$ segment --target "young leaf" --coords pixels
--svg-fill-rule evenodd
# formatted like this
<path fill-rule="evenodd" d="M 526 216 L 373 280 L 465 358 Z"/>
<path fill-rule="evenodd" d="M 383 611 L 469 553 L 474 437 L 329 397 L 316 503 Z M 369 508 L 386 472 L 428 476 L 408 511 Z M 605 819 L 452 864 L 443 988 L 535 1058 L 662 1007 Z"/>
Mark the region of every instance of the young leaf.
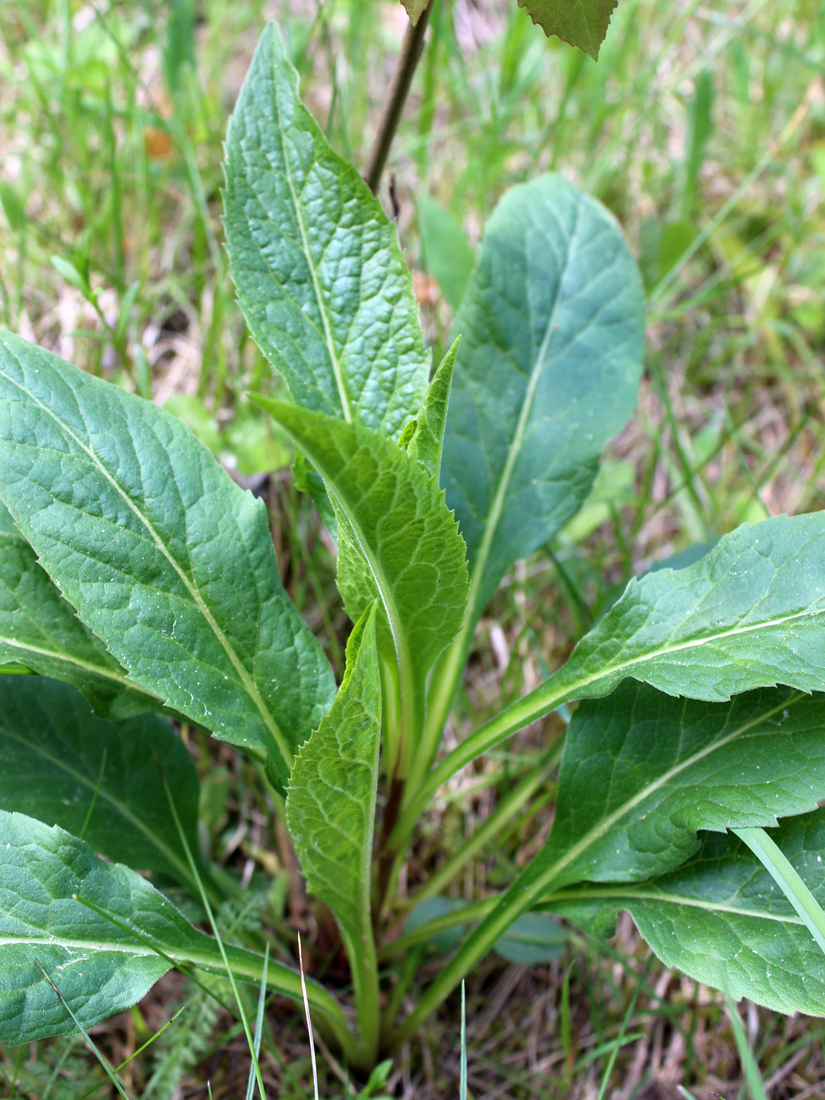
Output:
<path fill-rule="evenodd" d="M 0 676 L 0 808 L 30 815 L 50 825 L 55 824 L 86 839 L 95 850 L 116 861 L 169 875 L 190 888 L 196 887 L 168 803 L 162 782 L 165 775 L 192 852 L 197 853 L 198 778 L 191 757 L 167 720 L 148 714 L 122 722 L 108 722 L 92 715 L 88 702 L 71 686 L 39 677 Z M 201 876 L 209 883 L 209 873 L 201 866 Z"/>
<path fill-rule="evenodd" d="M 376 609 L 374 604 L 357 623 L 348 641 L 345 676 L 332 709 L 296 756 L 287 796 L 287 822 L 310 892 L 328 905 L 337 918 L 353 973 L 357 1005 L 371 1004 L 372 1011 L 365 1013 L 364 1023 L 374 1031 L 362 1036 L 371 1050 L 377 1041 L 378 972 L 371 916 L 371 864 L 380 739 L 381 691 L 376 643 Z"/>
<path fill-rule="evenodd" d="M 264 506 L 235 485 L 180 420 L 149 403 L 85 373 L 13 335 L 0 332 L 0 495 L 42 564 L 85 623 L 100 637 L 136 683 L 218 736 L 269 758 L 276 781 L 286 782 L 293 752 L 330 706 L 335 686 L 329 665 L 280 584 Z"/>
<path fill-rule="evenodd" d="M 415 420 L 407 426 L 399 443 L 411 457 L 420 463 L 430 476 L 438 480 L 440 472 L 443 440 L 452 379 L 460 341 L 460 336 L 448 350 L 433 379 L 423 400 Z"/>
<path fill-rule="evenodd" d="M 645 939 L 666 966 L 678 968 L 699 982 L 728 991 L 735 999 L 746 997 L 778 1012 L 825 1015 L 825 956 L 806 926 L 755 856 L 736 836 L 706 834 L 696 855 L 675 870 L 640 884 L 587 886 L 561 892 L 544 903 L 556 914 L 610 936 L 618 909 L 629 911 Z M 825 812 L 821 810 L 785 821 L 772 836 L 822 906 L 825 902 L 825 888 L 822 869 L 825 858 Z"/>
<path fill-rule="evenodd" d="M 436 657 L 456 634 L 464 616 L 467 594 L 467 579 L 464 544 L 435 479 L 387 439 L 363 427 L 260 397 L 254 399 L 287 430 L 323 477 L 339 521 L 338 583 L 349 615 L 355 622 L 376 598 L 384 609 L 379 622 L 379 648 L 382 658 L 397 665 L 401 697 L 402 723 L 405 729 L 417 730 L 424 680 Z"/>
<path fill-rule="evenodd" d="M 558 175 L 548 175 L 507 191 L 488 223 L 478 262 L 453 331 L 464 334 L 455 369 L 444 445 L 442 481 L 468 547 L 471 580 L 470 609 L 460 640 L 452 647 L 443 675 L 447 689 L 438 709 L 438 723 L 443 724 L 476 622 L 506 569 L 550 539 L 574 515 L 591 489 L 603 447 L 624 425 L 635 404 L 641 372 L 645 321 L 641 279 L 619 226 L 605 208 Z"/>
<path fill-rule="evenodd" d="M 272 23 L 263 33 L 232 118 L 227 137 L 225 225 L 231 270 L 243 312 L 255 340 L 284 378 L 295 401 L 304 407 L 360 422 L 393 438 L 416 412 L 428 381 L 429 367 L 411 281 L 398 244 L 396 231 L 356 170 L 331 150 L 321 131 L 299 99 L 297 73 L 289 61 L 279 29 Z"/>
<path fill-rule="evenodd" d="M 646 686 L 629 680 L 608 698 L 579 705 L 568 730 L 560 777 L 555 823 L 548 842 L 464 943 L 397 1034 L 400 1042 L 436 1007 L 521 914 L 535 907 L 546 893 L 585 879 L 618 882 L 666 873 L 698 850 L 698 830 L 774 826 L 778 817 L 812 811 L 825 792 L 825 695 L 804 696 L 787 689 L 763 689 L 722 704 L 673 699 Z"/>
<path fill-rule="evenodd" d="M 73 683 L 86 695 L 97 713 L 104 717 L 121 718 L 163 708 L 163 701 L 143 691 L 129 681 L 127 673 L 108 652 L 103 644 L 78 619 L 73 608 L 64 600 L 46 572 L 38 565 L 35 553 L 14 525 L 5 507 L 0 502 L 0 662 L 16 662 L 32 671 Z"/>
<path fill-rule="evenodd" d="M 96 857 L 89 846 L 58 827 L 49 828 L 33 818 L 0 810 L 0 1041 L 17 1045 L 72 1031 L 75 1026 L 37 965 L 38 960 L 49 975 L 58 975 L 61 994 L 86 1029 L 137 1002 L 175 963 L 227 974 L 216 940 L 194 929 L 179 911 L 147 881 L 124 865 L 107 863 Z M 260 982 L 265 958 L 242 948 L 226 947 L 228 960 L 237 979 Z M 308 983 L 310 1001 L 344 1040 L 348 1032 L 344 1018 L 334 999 L 314 983 Z M 300 975 L 283 965 L 269 961 L 268 986 L 300 1002 Z"/>
<path fill-rule="evenodd" d="M 518 0 L 519 6 L 526 9 L 534 23 L 542 28 L 548 36 L 555 35 L 571 45 L 579 48 L 596 60 L 607 32 L 612 14 L 619 0 Z"/>

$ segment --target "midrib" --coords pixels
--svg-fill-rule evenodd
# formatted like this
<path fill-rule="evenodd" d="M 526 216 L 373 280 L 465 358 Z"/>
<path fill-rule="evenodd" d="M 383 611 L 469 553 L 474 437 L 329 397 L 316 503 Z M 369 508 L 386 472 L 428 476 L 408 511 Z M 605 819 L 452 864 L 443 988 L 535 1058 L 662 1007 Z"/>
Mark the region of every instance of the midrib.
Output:
<path fill-rule="evenodd" d="M 623 889 L 621 886 L 589 889 L 581 891 L 563 891 L 544 898 L 542 903 L 552 907 L 553 902 L 565 901 L 611 899 L 630 901 L 634 899 L 694 908 L 706 911 L 723 913 L 755 919 L 774 921 L 780 923 L 804 926 L 804 922 L 793 913 L 785 916 L 737 907 L 733 905 L 647 890 L 636 890 L 630 885 Z"/>
<path fill-rule="evenodd" d="M 560 305 L 564 281 L 569 267 L 579 229 L 581 205 L 576 206 L 576 221 L 571 235 L 564 264 L 559 275 L 555 297 L 542 340 L 524 395 L 512 444 L 509 450 L 493 502 L 487 514 L 483 538 L 472 572 L 468 605 L 468 628 L 473 616 L 477 614 L 475 604 L 483 580 L 489 553 L 496 535 L 515 466 L 521 451 L 537 388 L 544 368 Z"/>
<path fill-rule="evenodd" d="M 311 253 L 302 212 L 295 187 L 285 143 L 277 90 L 273 88 L 273 108 L 277 121 L 276 128 L 279 138 L 286 177 L 305 256 L 312 280 L 314 294 L 323 325 L 325 340 L 342 406 L 344 418 L 348 423 L 352 422 L 352 413 L 340 363 L 336 352 L 330 324 L 322 296 L 318 276 Z"/>
<path fill-rule="evenodd" d="M 751 729 L 792 705 L 802 697 L 802 693 L 797 693 L 734 730 L 724 738 L 714 741 L 664 773 L 656 780 L 647 785 L 632 798 L 625 802 L 569 848 L 540 878 L 546 881 L 547 885 L 592 845 L 603 838 L 613 826 L 640 804 L 686 769 L 732 742 L 746 735 Z"/>
<path fill-rule="evenodd" d="M 99 472 L 115 491 L 149 534 L 161 554 L 173 568 L 191 598 L 229 658 L 249 696 L 253 701 L 285 762 L 288 769 L 292 767 L 292 755 L 278 726 L 262 699 L 255 684 L 249 676 L 226 636 L 217 623 L 195 586 L 191 584 L 185 573 L 171 555 L 153 526 L 100 461 L 92 448 L 86 445 L 67 424 L 39 399 L 25 390 L 19 383 L 5 374 L 7 381 L 22 393 L 26 400 L 33 402 L 61 428 L 87 456 Z"/>
<path fill-rule="evenodd" d="M 21 642 L 17 639 L 0 635 L 0 645 L 7 646 L 73 666 L 93 674 L 110 680 L 123 688 L 137 692 L 144 693 L 144 688 L 113 671 L 63 652 L 53 651 L 27 643 Z M 162 705 L 162 700 L 152 695 L 155 701 Z"/>

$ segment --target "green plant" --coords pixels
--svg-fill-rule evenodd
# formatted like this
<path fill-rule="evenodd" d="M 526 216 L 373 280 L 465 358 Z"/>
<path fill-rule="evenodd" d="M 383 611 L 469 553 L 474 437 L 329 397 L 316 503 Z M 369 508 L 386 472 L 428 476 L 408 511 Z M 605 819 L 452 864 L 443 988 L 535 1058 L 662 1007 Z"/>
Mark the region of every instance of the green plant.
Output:
<path fill-rule="evenodd" d="M 737 831 L 777 826 L 778 847 L 818 900 L 825 818 L 817 806 L 825 780 L 822 695 L 825 519 L 821 513 L 739 527 L 688 569 L 654 572 L 632 583 L 559 671 L 435 762 L 478 619 L 507 569 L 553 537 L 588 498 L 603 448 L 632 413 L 641 372 L 644 317 L 641 281 L 618 226 L 603 207 L 554 174 L 509 190 L 491 218 L 455 322 L 456 340 L 432 379 L 411 285 L 394 230 L 354 169 L 334 154 L 303 105 L 277 29 L 265 32 L 233 118 L 227 145 L 226 230 L 233 278 L 251 332 L 288 384 L 294 404 L 255 399 L 296 443 L 300 478 L 338 542 L 338 585 L 353 626 L 338 692 L 328 662 L 281 586 L 264 507 L 234 485 L 180 420 L 12 335 L 0 334 L 0 600 L 0 659 L 11 664 L 0 685 L 0 1039 L 20 1043 L 90 1025 L 135 1001 L 172 965 L 261 984 L 301 1002 L 301 975 L 247 946 L 225 945 L 197 930 L 164 895 L 175 882 L 208 909 L 238 889 L 198 851 L 196 772 L 162 711 L 203 727 L 250 756 L 285 817 L 312 894 L 335 913 L 352 969 L 356 1021 L 321 984 L 306 983 L 313 1020 L 356 1067 L 369 1067 L 409 1036 L 519 920 L 550 912 L 603 934 L 625 907 L 660 958 L 705 982 L 785 1011 L 825 1012 L 825 963 L 808 926 Z M 408 923 L 404 937 L 387 938 L 407 900 L 397 896 L 397 878 L 421 814 L 441 783 L 525 726 L 578 699 L 564 746 L 554 828 L 543 850 L 501 896 Z M 395 1019 L 425 943 L 449 928 L 464 930 L 460 944 L 405 1021 Z M 380 964 L 400 958 L 387 1010 L 380 1014 Z"/>

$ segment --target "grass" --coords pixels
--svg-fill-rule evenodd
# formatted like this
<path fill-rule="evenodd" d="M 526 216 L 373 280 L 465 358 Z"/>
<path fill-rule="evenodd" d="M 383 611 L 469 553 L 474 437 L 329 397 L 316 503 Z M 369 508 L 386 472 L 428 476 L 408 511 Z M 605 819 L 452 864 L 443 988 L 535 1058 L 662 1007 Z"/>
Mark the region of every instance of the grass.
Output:
<path fill-rule="evenodd" d="M 504 188 L 548 169 L 564 171 L 604 201 L 620 219 L 640 260 L 649 297 L 649 353 L 638 413 L 609 451 L 596 492 L 582 514 L 553 544 L 512 570 L 482 622 L 451 735 L 537 684 L 609 605 L 632 573 L 765 514 L 822 509 L 825 309 L 825 12 L 819 0 L 621 0 L 598 64 L 539 33 L 511 0 L 438 0 L 427 49 L 390 160 L 401 240 L 412 266 L 428 339 L 443 348 L 452 314 L 436 278 L 439 259 L 420 234 L 416 201 L 425 194 L 447 212 L 472 248 Z M 92 370 L 172 405 L 243 481 L 267 498 L 284 582 L 341 674 L 346 623 L 334 585 L 334 555 L 311 506 L 289 481 L 289 446 L 243 400 L 246 389 L 277 391 L 279 383 L 246 334 L 228 281 L 220 221 L 221 159 L 226 122 L 265 16 L 283 21 L 307 99 L 337 150 L 364 164 L 403 31 L 403 11 L 390 0 L 203 1 L 195 7 L 152 0 L 5 0 L 0 18 L 0 322 Z M 656 967 L 625 916 L 613 940 L 602 944 L 575 932 L 562 959 L 527 969 L 488 959 L 466 984 L 469 1097 L 670 1098 L 680 1085 L 696 1098 L 746 1096 L 757 1068 L 769 1098 L 825 1096 L 822 1025 L 745 1006 L 736 1026 L 721 997 Z M 251 936 L 262 925 L 280 931 L 274 949 L 293 954 L 301 931 L 308 968 L 344 983 L 333 932 L 308 909 L 282 828 L 270 831 L 271 806 L 255 772 L 229 747 L 184 730 L 204 778 L 204 805 L 213 857 L 252 889 L 253 913 L 215 916 Z M 232 1098 L 246 1092 L 250 1056 L 239 1024 L 171 975 L 135 1010 L 93 1030 L 93 1039 L 134 1095 Z M 457 776 L 426 821 L 406 872 L 409 893 L 487 822 L 564 724 L 553 715 L 471 773 Z M 3 1052 L 0 1069 L 7 1097 L 76 1098 L 95 1084 L 101 1097 L 113 1089 L 74 1039 Z M 498 847 L 482 847 L 450 877 L 452 894 L 473 900 L 505 884 L 548 834 L 553 800 L 543 788 L 520 800 Z M 393 1067 L 385 1092 L 423 1100 L 459 1091 L 461 1006 L 457 995 Z M 298 1014 L 274 1001 L 262 1035 L 260 1067 L 267 1094 L 281 1098 L 313 1095 L 306 1027 Z M 353 1095 L 342 1070 L 318 1052 L 321 1096 Z M 129 1058 L 187 1002 L 192 1008 L 132 1062 Z"/>

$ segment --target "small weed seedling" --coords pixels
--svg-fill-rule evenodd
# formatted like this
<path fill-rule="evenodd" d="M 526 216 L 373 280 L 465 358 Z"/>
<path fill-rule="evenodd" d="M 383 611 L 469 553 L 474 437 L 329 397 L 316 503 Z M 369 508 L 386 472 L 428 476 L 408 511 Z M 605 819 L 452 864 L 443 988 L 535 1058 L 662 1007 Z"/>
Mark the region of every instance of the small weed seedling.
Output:
<path fill-rule="evenodd" d="M 342 684 L 281 585 L 265 507 L 233 482 L 178 418 L 8 333 L 0 334 L 0 656 L 0 893 L 0 1040 L 18 1044 L 91 1026 L 136 1002 L 172 965 L 218 974 L 302 1001 L 302 974 L 272 957 L 198 932 L 165 894 L 182 888 L 206 911 L 238 892 L 237 884 L 202 855 L 198 844 L 198 782 L 192 761 L 165 714 L 206 729 L 251 757 L 283 813 L 309 889 L 336 917 L 354 983 L 351 1001 L 308 979 L 305 1002 L 319 1034 L 349 1066 L 365 1072 L 399 1048 L 503 937 L 555 933 L 553 914 L 605 935 L 625 908 L 660 960 L 709 985 L 785 1012 L 825 1013 L 825 958 L 820 950 L 825 777 L 825 513 L 775 518 L 731 532 L 694 565 L 635 578 L 560 670 L 443 755 L 438 752 L 479 619 L 507 569 L 549 541 L 576 514 L 593 486 L 601 452 L 633 411 L 642 369 L 645 305 L 635 262 L 612 215 L 558 174 L 509 189 L 490 218 L 455 321 L 455 341 L 433 375 L 396 230 L 356 170 L 333 152 L 298 96 L 298 81 L 276 26 L 264 32 L 228 130 L 224 221 L 232 276 L 250 331 L 288 386 L 291 403 L 252 397 L 295 442 L 298 483 L 312 496 L 338 548 L 338 586 L 352 626 Z M 561 759 L 554 828 L 540 852 L 503 893 L 463 909 L 419 908 L 399 940 L 400 874 L 420 818 L 443 783 L 533 721 L 576 701 Z M 402 1019 L 421 947 L 448 928 L 458 936 L 436 977 Z M 552 752 L 494 816 L 502 832 L 555 763 Z M 454 872 L 477 850 L 470 844 L 450 859 Z"/>

